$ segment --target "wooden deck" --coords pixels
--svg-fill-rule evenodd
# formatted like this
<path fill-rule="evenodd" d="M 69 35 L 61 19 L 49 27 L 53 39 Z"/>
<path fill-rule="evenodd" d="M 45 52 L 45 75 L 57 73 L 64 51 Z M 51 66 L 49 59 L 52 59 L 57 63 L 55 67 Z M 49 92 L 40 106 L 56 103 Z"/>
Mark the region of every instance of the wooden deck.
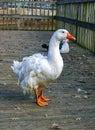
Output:
<path fill-rule="evenodd" d="M 62 54 L 62 58 L 64 55 L 64 59 L 65 65 L 63 71 L 60 77 L 54 82 L 47 87 L 45 92 L 46 96 L 50 97 L 52 100 L 47 107 L 41 107 L 37 106 L 35 102 L 35 98 L 30 99 L 28 96 L 24 96 L 20 88 L 17 84 L 17 78 L 13 73 L 10 67 L 13 60 L 21 60 L 25 56 L 31 55 L 38 52 L 47 53 L 41 48 L 41 44 L 48 42 L 53 32 L 39 31 L 41 32 L 35 31 L 0 31 L 0 130 L 48 130 L 52 129 L 73 130 L 95 130 L 95 56 L 88 51 L 80 47 L 73 43 L 70 43 L 70 47 L 71 49 L 69 54 Z M 55 127 L 54 123 L 57 125 Z"/>

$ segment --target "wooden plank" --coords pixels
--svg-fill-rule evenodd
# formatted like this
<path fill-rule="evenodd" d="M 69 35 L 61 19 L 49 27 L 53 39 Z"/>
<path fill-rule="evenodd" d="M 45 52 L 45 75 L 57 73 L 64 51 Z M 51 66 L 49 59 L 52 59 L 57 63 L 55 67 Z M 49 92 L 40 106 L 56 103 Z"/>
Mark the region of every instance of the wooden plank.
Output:
<path fill-rule="evenodd" d="M 33 16 L 29 15 L 16 15 L 18 14 L 14 15 L 12 15 L 2 14 L 4 15 L 0 14 L 0 17 L 3 18 L 27 18 L 40 19 L 52 19 L 53 16 L 44 16 L 32 15 Z"/>
<path fill-rule="evenodd" d="M 69 18 L 57 16 L 53 17 L 57 20 L 61 21 L 72 24 L 78 26 L 89 29 L 93 31 L 95 31 L 95 24 L 88 22 L 81 21 Z"/>
<path fill-rule="evenodd" d="M 53 100 L 45 107 L 40 107 L 36 105 L 35 98 L 31 99 L 27 96 L 24 96 L 20 88 L 17 84 L 17 78 L 13 73 L 10 67 L 12 64 L 13 60 L 17 60 L 21 61 L 24 56 L 28 56 L 40 52 L 45 54 L 43 55 L 47 55 L 47 52 L 40 46 L 44 43 L 47 43 L 51 36 L 53 32 L 51 31 L 0 31 L 0 130 L 53 130 L 54 123 L 58 125 L 60 129 L 58 130 L 95 130 L 95 57 L 93 54 L 77 45 L 72 43 L 68 45 L 70 45 L 70 53 L 62 55 L 64 59 L 64 63 L 65 65 L 62 73 L 60 77 L 54 82 L 45 88 L 45 95 Z M 87 93 L 83 92 L 85 91 L 79 92 L 77 91 L 79 88 L 86 91 Z M 84 83 L 81 82 L 84 81 Z"/>
<path fill-rule="evenodd" d="M 63 3 L 63 5 L 61 2 L 57 2 L 59 3 L 57 6 L 57 15 L 55 19 L 57 19 L 58 20 L 57 25 L 57 26 L 59 29 L 62 25 L 62 21 L 64 26 L 64 27 L 73 32 L 73 33 L 76 37 L 77 39 L 77 43 L 78 43 L 84 47 L 95 53 L 95 36 L 94 38 L 95 32 L 95 1 L 86 1 L 88 0 L 83 1 L 79 0 L 80 1 L 74 1 L 70 0 L 72 1 L 66 0 L 68 1 L 63 1 Z M 76 30 L 77 31 L 72 31 L 72 30 Z M 64 2 L 66 2 L 68 3 L 64 3 Z"/>
<path fill-rule="evenodd" d="M 75 4 L 78 3 L 76 4 L 82 3 L 95 2 L 95 0 L 63 0 L 65 1 L 62 0 L 57 2 L 58 5 L 67 4 L 72 4 L 70 3 Z"/>

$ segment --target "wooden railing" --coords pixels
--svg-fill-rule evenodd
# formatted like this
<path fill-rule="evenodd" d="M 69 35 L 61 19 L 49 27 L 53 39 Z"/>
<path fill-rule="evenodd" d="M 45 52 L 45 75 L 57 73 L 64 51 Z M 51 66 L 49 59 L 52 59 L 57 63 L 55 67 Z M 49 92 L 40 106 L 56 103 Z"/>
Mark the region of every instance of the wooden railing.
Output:
<path fill-rule="evenodd" d="M 56 19 L 55 21 L 54 17 L 56 14 L 56 6 L 55 1 L 51 1 L 47 0 L 48 1 L 40 0 L 36 1 L 24 0 L 0 0 L 0 29 L 3 30 L 34 30 L 55 30 L 56 28 Z"/>
<path fill-rule="evenodd" d="M 58 22 L 57 23 L 57 28 L 65 28 L 75 35 L 77 40 L 77 44 L 78 43 L 82 46 L 90 50 L 95 53 L 95 0 L 66 0 L 62 0 L 58 2 L 57 3 L 57 14 L 55 18 Z"/>

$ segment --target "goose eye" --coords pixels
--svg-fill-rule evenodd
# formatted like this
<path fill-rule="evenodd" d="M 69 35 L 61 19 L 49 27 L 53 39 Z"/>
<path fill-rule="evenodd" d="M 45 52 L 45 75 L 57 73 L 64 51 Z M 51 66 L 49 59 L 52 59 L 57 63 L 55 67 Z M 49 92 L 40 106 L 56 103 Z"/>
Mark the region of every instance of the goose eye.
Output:
<path fill-rule="evenodd" d="M 64 33 L 64 31 L 61 32 Z"/>

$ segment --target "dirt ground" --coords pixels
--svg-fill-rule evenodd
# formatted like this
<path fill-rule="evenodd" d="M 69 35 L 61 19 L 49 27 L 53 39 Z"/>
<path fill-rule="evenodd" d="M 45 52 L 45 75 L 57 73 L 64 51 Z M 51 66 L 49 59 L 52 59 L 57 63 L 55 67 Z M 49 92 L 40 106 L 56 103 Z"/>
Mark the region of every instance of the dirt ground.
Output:
<path fill-rule="evenodd" d="M 40 107 L 36 105 L 33 95 L 30 99 L 28 95 L 24 96 L 20 88 L 17 84 L 17 79 L 10 67 L 13 60 L 21 60 L 23 56 L 27 56 L 40 52 L 46 54 L 48 53 L 45 50 L 41 48 L 41 44 L 48 42 L 53 32 L 43 31 L 6 31 L 0 31 L 0 130 L 48 130 L 52 129 L 73 130 L 95 130 L 95 55 L 87 50 L 80 47 L 74 43 L 70 43 L 70 54 L 62 54 L 64 61 L 65 66 L 61 75 L 57 80 L 48 86 L 45 90 L 45 95 L 53 100 L 45 107 Z"/>

